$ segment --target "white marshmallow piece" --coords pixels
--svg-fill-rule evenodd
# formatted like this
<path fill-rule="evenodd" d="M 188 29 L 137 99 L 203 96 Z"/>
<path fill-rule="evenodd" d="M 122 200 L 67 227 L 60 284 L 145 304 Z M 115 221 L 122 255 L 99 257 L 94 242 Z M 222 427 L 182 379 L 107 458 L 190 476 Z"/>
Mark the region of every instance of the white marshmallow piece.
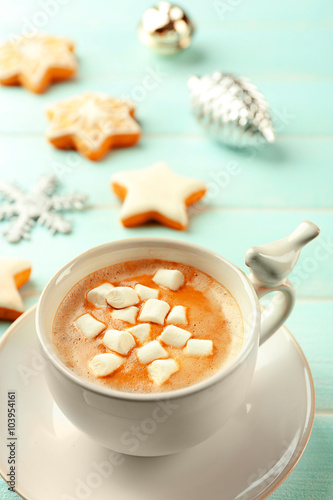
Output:
<path fill-rule="evenodd" d="M 136 344 L 132 334 L 126 331 L 112 330 L 107 330 L 104 335 L 102 343 L 110 350 L 114 351 L 122 355 L 126 355 L 133 349 Z"/>
<path fill-rule="evenodd" d="M 179 370 L 179 366 L 177 362 L 173 359 L 169 359 L 165 360 L 157 360 L 152 362 L 148 367 L 148 374 L 150 379 L 157 385 L 161 385 L 165 382 L 175 373 Z"/>
<path fill-rule="evenodd" d="M 157 340 L 153 340 L 137 350 L 137 356 L 141 364 L 146 364 L 150 363 L 155 360 L 160 358 L 164 358 L 168 357 L 168 353 L 161 345 Z"/>
<path fill-rule="evenodd" d="M 107 294 L 115 287 L 110 283 L 103 283 L 103 284 L 95 288 L 94 288 L 87 293 L 87 300 L 94 305 L 99 308 L 102 308 L 107 306 L 106 299 Z"/>
<path fill-rule="evenodd" d="M 142 301 L 152 298 L 158 299 L 159 291 L 155 289 L 154 289 L 140 284 L 136 284 L 134 288 L 136 292 Z"/>
<path fill-rule="evenodd" d="M 209 356 L 213 354 L 213 343 L 211 340 L 201 339 L 190 339 L 187 344 L 184 350 L 185 354 L 189 356 L 196 357 Z"/>
<path fill-rule="evenodd" d="M 116 319 L 133 324 L 137 323 L 136 322 L 136 318 L 139 310 L 136 306 L 133 306 L 123 309 L 116 310 L 116 309 L 112 311 L 111 315 L 113 319 Z"/>
<path fill-rule="evenodd" d="M 188 324 L 186 316 L 186 307 L 179 305 L 178 306 L 174 306 L 171 310 L 167 318 L 166 322 L 169 324 L 183 325 L 187 325 Z"/>
<path fill-rule="evenodd" d="M 185 279 L 183 273 L 178 270 L 159 269 L 154 276 L 153 281 L 159 285 L 163 286 L 170 289 L 174 291 L 178 290 L 183 284 Z"/>
<path fill-rule="evenodd" d="M 115 354 L 111 353 L 103 353 L 97 355 L 91 359 L 88 365 L 92 373 L 97 377 L 103 377 L 112 374 L 116 370 L 124 363 L 125 359 Z"/>
<path fill-rule="evenodd" d="M 118 309 L 122 309 L 136 304 L 139 302 L 139 298 L 135 290 L 130 287 L 118 286 L 120 287 L 115 287 L 108 293 L 107 297 L 107 301 L 113 308 Z"/>
<path fill-rule="evenodd" d="M 169 311 L 170 307 L 168 303 L 164 301 L 156 299 L 149 299 L 145 302 L 139 317 L 139 321 L 156 323 L 162 325 L 164 324 L 165 317 Z"/>
<path fill-rule="evenodd" d="M 127 329 L 138 341 L 142 344 L 149 340 L 150 337 L 151 325 L 147 323 L 143 323 Z"/>
<path fill-rule="evenodd" d="M 162 333 L 158 338 L 162 342 L 172 347 L 184 347 L 188 340 L 192 335 L 191 333 L 185 330 L 174 325 L 169 325 L 164 329 Z"/>
<path fill-rule="evenodd" d="M 90 314 L 86 313 L 75 320 L 74 324 L 88 340 L 92 340 L 102 332 L 106 328 L 105 324 L 97 320 Z"/>

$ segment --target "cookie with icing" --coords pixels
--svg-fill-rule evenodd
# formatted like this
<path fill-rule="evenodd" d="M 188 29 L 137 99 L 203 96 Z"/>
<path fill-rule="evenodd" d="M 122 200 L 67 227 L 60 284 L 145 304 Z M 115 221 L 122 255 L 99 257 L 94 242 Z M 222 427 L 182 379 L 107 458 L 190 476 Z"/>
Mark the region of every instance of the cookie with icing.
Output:
<path fill-rule="evenodd" d="M 74 45 L 72 41 L 64 38 L 41 34 L 37 34 L 25 37 L 18 37 L 17 39 L 6 42 L 0 46 L 0 83 L 3 85 L 20 85 L 35 93 L 41 93 L 45 91 L 52 82 L 57 82 L 65 80 L 72 77 L 77 72 L 77 62 L 74 53 Z"/>
<path fill-rule="evenodd" d="M 133 103 L 125 100 L 113 98 L 101 93 L 88 92 L 55 103 L 47 108 L 47 115 L 50 121 L 50 126 L 47 132 L 47 138 L 54 146 L 60 149 L 74 148 L 91 160 L 98 160 L 106 154 L 110 149 L 135 145 L 139 140 L 141 133 L 140 127 L 134 118 L 135 109 Z"/>
<path fill-rule="evenodd" d="M 15 258 L 0 258 L 0 319 L 8 321 L 12 321 L 18 318 L 24 311 L 24 305 L 21 297 L 18 291 L 29 279 L 31 272 L 31 263 L 25 259 Z"/>
<path fill-rule="evenodd" d="M 111 180 L 111 186 L 114 192 L 123 202 L 121 210 L 121 222 L 126 227 L 133 227 L 152 220 L 177 230 L 185 230 L 188 224 L 187 207 L 199 201 L 206 194 L 207 187 L 202 181 L 192 178 L 179 175 L 173 172 L 165 162 L 157 162 L 151 166 L 143 169 L 115 173 Z"/>

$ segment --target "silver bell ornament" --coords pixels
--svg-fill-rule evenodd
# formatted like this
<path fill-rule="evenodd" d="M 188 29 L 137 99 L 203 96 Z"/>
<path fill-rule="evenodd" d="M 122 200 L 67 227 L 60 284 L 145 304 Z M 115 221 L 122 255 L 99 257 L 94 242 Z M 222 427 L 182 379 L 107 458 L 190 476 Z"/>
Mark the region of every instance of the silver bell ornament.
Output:
<path fill-rule="evenodd" d="M 189 47 L 194 30 L 193 24 L 180 6 L 165 1 L 161 1 L 156 4 L 158 5 L 148 8 L 143 15 L 138 30 L 138 36 L 140 41 L 148 47 L 161 54 L 168 55 L 176 53 Z"/>
<path fill-rule="evenodd" d="M 275 142 L 275 137 L 268 105 L 264 97 L 257 88 L 248 78 L 235 76 L 227 73 L 215 72 L 201 77 L 191 76 L 187 82 L 191 93 L 191 102 L 192 110 L 197 119 L 214 139 L 226 145 L 239 148 L 256 145 L 265 142 L 271 143 Z"/>

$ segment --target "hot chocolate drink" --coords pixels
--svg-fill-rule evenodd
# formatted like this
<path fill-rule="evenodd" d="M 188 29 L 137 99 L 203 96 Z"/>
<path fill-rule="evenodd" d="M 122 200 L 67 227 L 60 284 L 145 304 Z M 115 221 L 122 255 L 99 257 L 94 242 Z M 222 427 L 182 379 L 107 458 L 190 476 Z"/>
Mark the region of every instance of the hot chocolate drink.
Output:
<path fill-rule="evenodd" d="M 211 376 L 229 364 L 240 351 L 243 341 L 243 320 L 237 303 L 230 293 L 216 280 L 196 268 L 179 263 L 150 259 L 146 259 L 112 265 L 91 274 L 76 284 L 65 297 L 59 307 L 53 325 L 53 341 L 58 355 L 63 362 L 78 375 L 93 382 L 116 390 L 145 393 L 175 390 L 197 383 Z"/>

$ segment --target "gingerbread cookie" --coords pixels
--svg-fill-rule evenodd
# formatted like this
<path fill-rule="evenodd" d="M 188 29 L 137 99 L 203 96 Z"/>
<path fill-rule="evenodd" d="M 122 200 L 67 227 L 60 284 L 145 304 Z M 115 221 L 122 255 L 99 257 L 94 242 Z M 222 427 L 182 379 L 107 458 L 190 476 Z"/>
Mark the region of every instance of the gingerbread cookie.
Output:
<path fill-rule="evenodd" d="M 112 98 L 107 95 L 100 93 L 89 92 L 53 104 L 47 108 L 47 115 L 51 123 L 47 133 L 48 140 L 56 147 L 60 149 L 74 148 L 91 160 L 98 160 L 109 150 L 113 148 L 128 147 L 136 144 L 140 137 L 141 130 L 134 118 L 134 105 L 128 101 Z"/>
<path fill-rule="evenodd" d="M 199 180 L 175 174 L 165 162 L 159 162 L 149 167 L 133 171 L 119 172 L 112 177 L 111 184 L 113 190 L 118 197 L 124 201 L 121 211 L 121 221 L 125 227 L 137 226 L 148 221 L 153 220 L 177 230 L 184 230 L 188 224 L 188 216 L 186 207 L 195 203 L 203 197 L 207 189 L 205 184 Z"/>
<path fill-rule="evenodd" d="M 15 40 L 4 43 L 0 48 L 0 83 L 4 85 L 21 85 L 35 93 L 42 93 L 47 89 L 51 82 L 55 82 L 65 80 L 73 76 L 77 70 L 77 64 L 75 56 L 73 52 L 74 48 L 74 44 L 68 39 L 46 35 L 37 34 L 29 37 L 21 37 Z"/>
<path fill-rule="evenodd" d="M 24 305 L 21 297 L 18 291 L 29 279 L 31 271 L 31 266 L 30 262 L 24 259 L 14 258 L 0 258 L 0 319 L 12 321 L 18 318 L 24 311 Z"/>

